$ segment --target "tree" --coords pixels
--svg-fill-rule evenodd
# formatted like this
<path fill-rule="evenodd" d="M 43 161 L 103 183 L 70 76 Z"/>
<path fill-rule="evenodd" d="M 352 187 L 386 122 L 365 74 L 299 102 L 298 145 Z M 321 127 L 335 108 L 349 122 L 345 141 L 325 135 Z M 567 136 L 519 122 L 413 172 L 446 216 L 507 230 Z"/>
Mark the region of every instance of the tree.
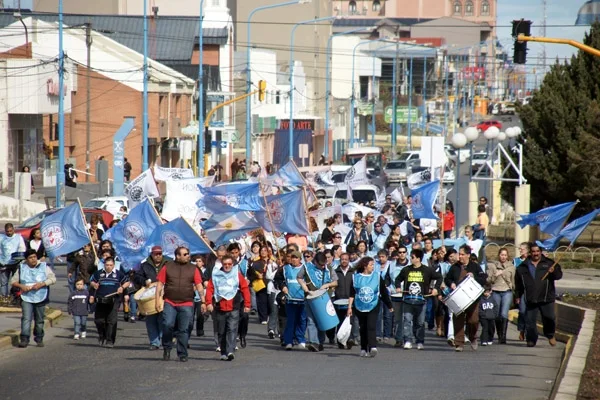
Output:
<path fill-rule="evenodd" d="M 540 89 L 534 93 L 529 105 L 518 108 L 523 126 L 523 172 L 531 188 L 531 210 L 540 210 L 545 200 L 551 205 L 578 199 L 582 202 L 576 209 L 575 214 L 582 214 L 600 206 L 600 161 L 597 156 L 600 145 L 600 104 L 597 99 L 600 94 L 600 58 L 581 51 L 567 63 L 555 63 L 545 77 Z M 600 49 L 600 23 L 596 21 L 584 39 L 586 45 Z M 509 201 L 513 198 L 515 182 L 502 182 L 502 196 Z"/>

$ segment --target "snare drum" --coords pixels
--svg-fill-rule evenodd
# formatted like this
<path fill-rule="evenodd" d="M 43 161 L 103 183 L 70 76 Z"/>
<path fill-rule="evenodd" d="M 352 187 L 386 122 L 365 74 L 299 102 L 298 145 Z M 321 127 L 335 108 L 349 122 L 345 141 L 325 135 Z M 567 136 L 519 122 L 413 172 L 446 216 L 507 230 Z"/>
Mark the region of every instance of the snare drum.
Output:
<path fill-rule="evenodd" d="M 348 309 L 349 300 L 347 299 L 336 299 L 338 300 L 333 301 L 334 307 L 337 309 Z"/>
<path fill-rule="evenodd" d="M 470 276 L 468 276 L 456 287 L 457 288 L 444 299 L 445 304 L 454 315 L 459 315 L 465 311 L 470 306 L 483 294 L 484 290 L 475 279 Z"/>

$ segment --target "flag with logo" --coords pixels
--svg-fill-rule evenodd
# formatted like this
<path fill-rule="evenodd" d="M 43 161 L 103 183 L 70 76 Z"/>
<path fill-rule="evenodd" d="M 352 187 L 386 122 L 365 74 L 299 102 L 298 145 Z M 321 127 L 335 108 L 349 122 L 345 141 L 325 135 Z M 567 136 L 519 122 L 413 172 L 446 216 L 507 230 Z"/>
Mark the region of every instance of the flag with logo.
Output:
<path fill-rule="evenodd" d="M 600 0 L 589 0 L 584 3 L 579 10 L 575 24 L 576 25 L 592 25 L 596 20 L 600 20 Z"/>
<path fill-rule="evenodd" d="M 541 231 L 550 235 L 556 236 L 563 227 L 577 202 L 570 202 L 568 203 L 564 203 L 542 209 L 536 212 L 525 215 L 520 215 L 521 219 L 516 221 L 521 228 L 530 225 L 532 226 L 539 225 Z"/>
<path fill-rule="evenodd" d="M 425 184 L 411 191 L 412 199 L 412 204 L 413 218 L 418 219 L 422 218 L 437 219 L 439 218 L 433 211 L 433 207 L 435 204 L 440 186 L 440 180 L 435 180 L 435 181 Z"/>
<path fill-rule="evenodd" d="M 367 167 L 366 156 L 365 156 L 350 168 L 347 171 L 345 179 L 345 183 L 356 185 L 364 184 L 368 184 L 369 182 L 367 175 Z"/>
<path fill-rule="evenodd" d="M 132 181 L 125 187 L 124 194 L 129 199 L 130 209 L 134 208 L 144 200 L 148 198 L 155 198 L 160 196 L 159 192 L 151 170 L 148 169 Z"/>
<path fill-rule="evenodd" d="M 217 186 L 205 188 L 199 187 L 200 191 L 204 197 L 201 201 L 197 203 L 199 207 L 204 207 L 209 211 L 213 213 L 224 213 L 240 211 L 260 211 L 264 210 L 264 201 L 260 191 L 260 185 L 257 183 L 242 183 L 240 184 L 224 184 Z"/>
<path fill-rule="evenodd" d="M 306 210 L 304 205 L 303 192 L 298 190 L 284 194 L 265 197 L 267 201 L 266 211 L 256 212 L 255 217 L 264 230 L 270 232 L 282 232 L 305 235 L 309 235 L 309 230 L 306 215 Z"/>
<path fill-rule="evenodd" d="M 273 186 L 303 186 L 305 182 L 302 176 L 295 165 L 295 164 L 289 161 L 284 165 L 278 171 L 270 175 L 263 180 L 262 181 Z"/>
<path fill-rule="evenodd" d="M 213 214 L 209 219 L 201 223 L 201 225 L 207 237 L 217 245 L 225 243 L 232 239 L 236 239 L 253 230 L 262 227 L 255 218 L 254 213 L 250 212 L 239 211 L 237 212 Z"/>
<path fill-rule="evenodd" d="M 588 214 L 572 221 L 559 232 L 559 234 L 546 240 L 543 242 L 535 242 L 539 245 L 547 250 L 552 251 L 556 249 L 561 239 L 566 239 L 570 241 L 570 246 L 572 246 L 575 241 L 587 227 L 597 216 L 600 212 L 600 209 L 597 209 Z"/>
<path fill-rule="evenodd" d="M 130 269 L 137 269 L 143 260 L 147 257 L 146 242 L 153 231 L 163 224 L 150 201 L 146 199 L 131 211 L 125 219 L 107 231 L 103 236 L 103 239 L 111 240 L 117 254 L 123 263 Z"/>
<path fill-rule="evenodd" d="M 156 166 L 154 166 L 154 176 L 155 180 L 160 181 L 178 180 L 183 179 L 190 178 L 194 178 L 194 174 L 191 169 L 177 168 L 167 168 Z"/>
<path fill-rule="evenodd" d="M 91 242 L 85 219 L 79 203 L 78 202 L 59 210 L 43 219 L 40 226 L 43 244 L 47 254 L 51 258 L 70 253 L 79 249 Z"/>
<path fill-rule="evenodd" d="M 168 221 L 175 219 L 181 216 L 191 223 L 197 217 L 199 209 L 196 203 L 204 197 L 198 187 L 210 187 L 214 180 L 214 176 L 207 177 L 173 180 L 166 181 L 166 195 L 161 216 Z M 209 213 L 205 213 L 204 217 L 208 217 Z"/>
<path fill-rule="evenodd" d="M 409 189 L 413 190 L 427 183 L 432 181 L 432 174 L 431 169 L 427 168 L 425 170 L 413 173 L 407 177 L 407 185 Z M 434 168 L 433 180 L 441 180 L 441 168 Z"/>
<path fill-rule="evenodd" d="M 202 239 L 199 234 L 181 217 L 167 223 L 156 227 L 148 239 L 145 246 L 148 255 L 152 247 L 157 245 L 162 247 L 164 254 L 174 258 L 175 250 L 179 247 L 185 247 L 189 249 L 191 254 L 209 254 L 211 250 Z"/>

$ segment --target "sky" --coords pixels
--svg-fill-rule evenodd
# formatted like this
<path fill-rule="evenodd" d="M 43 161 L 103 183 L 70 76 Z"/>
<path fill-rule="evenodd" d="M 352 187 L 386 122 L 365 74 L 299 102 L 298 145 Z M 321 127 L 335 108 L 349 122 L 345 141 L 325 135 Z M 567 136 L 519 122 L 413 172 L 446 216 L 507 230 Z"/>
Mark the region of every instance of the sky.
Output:
<path fill-rule="evenodd" d="M 502 44 L 508 51 L 512 58 L 511 21 L 523 18 L 533 22 L 531 36 L 542 36 L 543 10 L 543 0 L 498 0 L 498 13 L 497 17 L 498 37 Z M 571 39 L 582 42 L 585 34 L 589 27 L 574 25 L 579 8 L 584 4 L 586 0 L 547 0 L 547 12 L 546 37 Z M 545 44 L 547 65 L 553 64 L 558 56 L 560 59 L 569 58 L 578 50 L 572 46 L 561 44 Z M 543 44 L 528 42 L 527 64 L 529 69 L 536 67 L 541 70 L 541 55 Z"/>

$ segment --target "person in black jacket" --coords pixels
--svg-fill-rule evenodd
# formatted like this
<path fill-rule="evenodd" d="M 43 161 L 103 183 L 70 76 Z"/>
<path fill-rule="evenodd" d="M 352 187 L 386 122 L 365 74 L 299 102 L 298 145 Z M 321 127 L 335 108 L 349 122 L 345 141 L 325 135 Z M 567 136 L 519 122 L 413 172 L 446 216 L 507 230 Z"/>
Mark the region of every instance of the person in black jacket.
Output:
<path fill-rule="evenodd" d="M 530 257 L 518 266 L 516 273 L 515 281 L 516 293 L 516 302 L 519 303 L 521 295 L 525 295 L 526 307 L 526 311 L 525 322 L 527 347 L 535 347 L 538 338 L 537 321 L 538 310 L 541 314 L 544 334 L 548 339 L 551 346 L 556 346 L 555 331 L 556 326 L 554 305 L 556 294 L 555 285 L 555 281 L 562 278 L 562 270 L 559 264 L 548 258 L 542 255 L 542 249 L 536 244 L 531 244 Z"/>
<path fill-rule="evenodd" d="M 338 277 L 338 285 L 335 289 L 334 306 L 337 314 L 340 321 L 337 328 L 339 330 L 346 316 L 348 307 L 347 303 L 343 304 L 345 299 L 347 301 L 350 296 L 351 290 L 353 283 L 353 277 L 355 270 L 350 265 L 349 254 L 343 253 L 340 257 L 340 265 L 334 270 Z M 351 318 L 352 332 L 345 346 L 338 342 L 338 347 L 341 349 L 350 349 L 354 346 L 359 335 L 358 319 L 353 315 Z"/>
<path fill-rule="evenodd" d="M 468 276 L 474 279 L 482 286 L 486 285 L 487 275 L 476 262 L 470 262 L 471 248 L 467 245 L 462 245 L 459 250 L 459 261 L 450 267 L 444 281 L 447 287 L 453 290 Z M 449 344 L 455 347 L 455 351 L 462 352 L 464 348 L 465 334 L 465 321 L 467 324 L 467 333 L 473 350 L 476 350 L 478 346 L 477 339 L 477 332 L 479 324 L 479 300 L 476 300 L 462 313 L 453 317 L 453 324 L 455 337 L 453 341 L 449 339 Z"/>

